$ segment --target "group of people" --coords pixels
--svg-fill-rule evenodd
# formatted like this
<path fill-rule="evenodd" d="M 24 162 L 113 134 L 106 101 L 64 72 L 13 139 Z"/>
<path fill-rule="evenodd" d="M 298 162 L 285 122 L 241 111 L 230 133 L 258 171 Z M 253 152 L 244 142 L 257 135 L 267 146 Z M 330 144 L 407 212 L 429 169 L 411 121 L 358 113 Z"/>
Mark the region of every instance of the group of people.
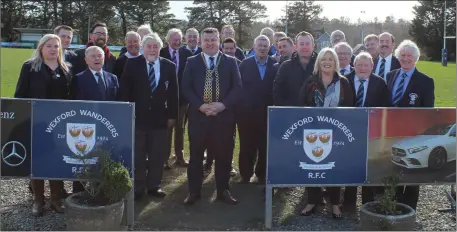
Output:
<path fill-rule="evenodd" d="M 204 176 L 210 172 L 214 161 L 217 193 L 217 199 L 229 204 L 237 204 L 238 200 L 230 193 L 229 178 L 238 174 L 233 165 L 236 126 L 238 128 L 240 144 L 239 163 L 240 184 L 266 183 L 267 115 L 268 106 L 349 107 L 434 107 L 434 80 L 415 68 L 420 54 L 416 44 L 409 40 L 402 41 L 393 54 L 395 43 L 394 36 L 387 32 L 377 35 L 367 35 L 364 42 L 367 50 L 355 56 L 342 31 L 334 31 L 331 35 L 331 46 L 316 53 L 313 35 L 303 30 L 292 39 L 282 32 L 275 32 L 270 28 L 264 28 L 254 40 L 253 50 L 246 56 L 236 44 L 234 27 L 228 24 L 222 28 L 220 34 L 217 28 L 206 28 L 199 32 L 194 28 L 187 29 L 184 36 L 180 29 L 170 29 L 166 36 L 166 46 L 159 35 L 151 30 L 147 25 L 140 26 L 137 31 L 129 31 L 125 37 L 125 46 L 117 59 L 106 46 L 109 37 L 106 23 L 97 23 L 90 29 L 90 40 L 85 48 L 73 52 L 68 50 L 73 33 L 72 28 L 64 25 L 55 28 L 55 34 L 47 34 L 41 39 L 35 52 L 23 65 L 14 97 L 98 101 L 126 101 L 135 103 L 135 176 L 134 191 L 136 201 L 146 194 L 162 198 L 166 195 L 161 186 L 163 171 L 176 166 L 187 167 L 189 193 L 183 204 L 190 205 L 197 203 L 201 198 L 200 192 Z M 40 216 L 43 212 L 44 198 L 44 180 L 31 180 L 31 189 L 34 196 L 33 213 Z M 419 193 L 419 186 L 402 186 L 397 189 L 396 198 L 416 209 Z M 61 197 L 68 195 L 61 181 L 50 180 L 51 196 L 51 208 L 58 212 L 63 212 Z M 322 196 L 321 188 L 308 188 L 308 203 L 300 214 L 306 216 L 313 213 Z M 340 187 L 328 187 L 327 191 L 332 205 L 332 214 L 337 219 L 341 219 L 340 198 Z M 344 207 L 355 207 L 356 187 L 345 187 Z M 363 187 L 362 202 L 372 201 L 375 194 L 381 192 L 383 187 Z M 187 122 L 191 158 L 187 162 L 184 157 L 184 129 Z M 172 136 L 174 134 L 174 163 L 169 165 Z M 75 182 L 73 186 L 73 192 L 82 191 L 84 186 Z M 410 101 L 410 93 L 415 93 L 415 101 Z M 183 36 L 187 44 L 182 46 Z"/>

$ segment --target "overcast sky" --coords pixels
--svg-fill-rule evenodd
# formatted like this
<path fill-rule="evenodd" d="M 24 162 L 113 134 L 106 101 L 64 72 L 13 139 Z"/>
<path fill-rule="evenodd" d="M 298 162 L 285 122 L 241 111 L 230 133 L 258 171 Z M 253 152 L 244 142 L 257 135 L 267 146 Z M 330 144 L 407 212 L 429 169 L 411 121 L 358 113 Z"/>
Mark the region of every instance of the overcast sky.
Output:
<path fill-rule="evenodd" d="M 343 16 L 350 18 L 354 23 L 359 19 L 366 21 L 371 20 L 377 17 L 381 22 L 388 16 L 393 16 L 396 18 L 402 18 L 406 20 L 412 20 L 414 17 L 413 11 L 413 6 L 417 4 L 417 1 L 315 1 L 319 4 L 323 6 L 323 11 L 321 15 L 330 18 L 339 18 Z M 268 19 L 274 20 L 284 15 L 283 10 L 286 4 L 286 1 L 261 1 L 267 8 Z M 193 6 L 193 1 L 170 1 L 171 12 L 179 19 L 187 19 L 187 15 L 184 10 L 185 7 Z M 361 11 L 366 11 L 362 15 Z"/>

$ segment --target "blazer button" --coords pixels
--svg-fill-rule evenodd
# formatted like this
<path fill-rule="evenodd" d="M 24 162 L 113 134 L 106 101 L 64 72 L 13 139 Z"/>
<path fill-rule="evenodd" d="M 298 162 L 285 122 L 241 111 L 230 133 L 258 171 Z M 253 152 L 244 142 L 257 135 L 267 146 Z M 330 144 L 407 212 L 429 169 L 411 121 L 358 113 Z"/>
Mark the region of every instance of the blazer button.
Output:
<path fill-rule="evenodd" d="M 152 95 L 151 97 L 150 95 L 150 99 L 153 99 Z"/>
<path fill-rule="evenodd" d="M 149 110 L 151 110 L 151 107 L 149 107 Z"/>

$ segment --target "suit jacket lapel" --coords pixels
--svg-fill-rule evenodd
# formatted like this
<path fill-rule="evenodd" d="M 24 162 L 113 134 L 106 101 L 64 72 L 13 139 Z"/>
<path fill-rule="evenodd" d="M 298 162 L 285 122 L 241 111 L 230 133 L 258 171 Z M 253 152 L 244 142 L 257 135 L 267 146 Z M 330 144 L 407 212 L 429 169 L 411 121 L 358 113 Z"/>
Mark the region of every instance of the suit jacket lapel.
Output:
<path fill-rule="evenodd" d="M 370 75 L 368 83 L 367 91 L 364 103 L 365 108 L 371 101 L 372 97 L 373 97 L 371 93 L 376 93 L 376 86 L 377 88 L 375 81 L 374 83 L 375 78 L 374 75 Z"/>
<path fill-rule="evenodd" d="M 418 71 L 416 70 L 418 69 L 415 69 L 410 79 L 406 88 L 400 101 L 404 99 L 404 98 L 408 96 L 411 91 L 412 88 L 415 82 L 415 77 Z"/>
<path fill-rule="evenodd" d="M 272 59 L 269 55 L 267 58 L 267 60 L 266 71 L 264 76 L 264 80 L 267 80 L 265 79 L 269 78 L 269 74 L 273 69 L 274 62 L 273 57 Z"/>
<path fill-rule="evenodd" d="M 260 69 L 259 71 L 255 57 L 253 57 L 251 62 L 252 62 L 255 69 L 256 70 L 255 73 L 256 74 L 255 77 L 258 80 L 262 81 L 260 73 Z M 265 74 L 264 78 L 266 76 L 266 72 Z M 268 63 L 268 60 L 267 61 Z M 268 67 L 268 64 L 267 65 Z"/>
<path fill-rule="evenodd" d="M 98 86 L 98 85 L 97 81 L 96 81 L 94 76 L 90 70 L 91 69 L 87 68 L 84 75 L 89 85 L 93 86 L 92 87 L 87 89 L 93 89 L 95 90 L 94 93 L 98 99 L 101 99 L 102 97 L 102 95 Z"/>
<path fill-rule="evenodd" d="M 395 70 L 397 71 L 392 72 L 392 76 L 393 75 L 391 79 L 391 82 L 389 83 L 388 84 L 389 89 L 392 91 L 393 91 L 393 87 L 398 75 L 399 70 Z"/>

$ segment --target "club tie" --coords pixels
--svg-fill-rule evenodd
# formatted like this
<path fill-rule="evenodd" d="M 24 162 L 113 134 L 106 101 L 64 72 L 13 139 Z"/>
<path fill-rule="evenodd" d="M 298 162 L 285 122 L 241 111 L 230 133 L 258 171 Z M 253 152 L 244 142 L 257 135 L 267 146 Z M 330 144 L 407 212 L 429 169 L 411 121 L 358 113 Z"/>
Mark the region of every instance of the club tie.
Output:
<path fill-rule="evenodd" d="M 155 63 L 153 62 L 148 62 L 149 70 L 148 76 L 149 78 L 150 87 L 153 93 L 156 88 L 157 87 L 156 82 L 154 66 Z"/>
<path fill-rule="evenodd" d="M 398 103 L 398 102 L 401 98 L 403 94 L 403 90 L 405 82 L 405 79 L 407 75 L 408 74 L 404 73 L 401 75 L 401 79 L 399 84 L 395 92 L 395 94 L 392 101 L 394 105 Z"/>
<path fill-rule="evenodd" d="M 345 75 L 346 69 L 342 69 L 340 72 L 340 74 L 344 76 Z"/>
<path fill-rule="evenodd" d="M 172 62 L 176 64 L 177 66 L 177 63 L 176 50 L 173 50 L 172 55 Z"/>
<path fill-rule="evenodd" d="M 356 96 L 356 105 L 357 107 L 361 107 L 363 106 L 364 90 L 365 89 L 364 84 L 366 80 L 359 80 L 360 84 L 357 91 Z"/>
<path fill-rule="evenodd" d="M 100 72 L 96 72 L 95 74 L 98 78 L 98 82 L 97 82 L 100 92 L 102 94 L 103 100 L 105 97 L 106 89 L 103 78 Z"/>
<path fill-rule="evenodd" d="M 215 68 L 214 57 L 209 57 L 210 61 L 210 70 L 213 70 Z"/>
<path fill-rule="evenodd" d="M 384 79 L 385 79 L 384 76 L 385 68 L 385 64 L 386 60 L 384 58 L 381 60 L 381 64 L 379 70 L 378 75 Z"/>

